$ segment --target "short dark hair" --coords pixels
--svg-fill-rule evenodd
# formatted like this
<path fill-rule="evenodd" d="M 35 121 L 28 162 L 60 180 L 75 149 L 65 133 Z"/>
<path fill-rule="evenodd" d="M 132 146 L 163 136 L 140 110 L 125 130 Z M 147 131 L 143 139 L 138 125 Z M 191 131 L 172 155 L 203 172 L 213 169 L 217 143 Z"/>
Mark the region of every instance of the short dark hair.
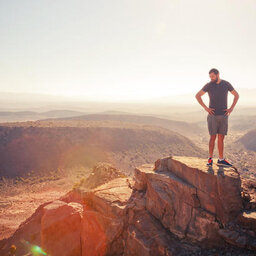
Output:
<path fill-rule="evenodd" d="M 212 68 L 209 72 L 209 74 L 212 73 L 216 74 L 215 75 L 219 74 L 219 72 L 216 68 Z"/>

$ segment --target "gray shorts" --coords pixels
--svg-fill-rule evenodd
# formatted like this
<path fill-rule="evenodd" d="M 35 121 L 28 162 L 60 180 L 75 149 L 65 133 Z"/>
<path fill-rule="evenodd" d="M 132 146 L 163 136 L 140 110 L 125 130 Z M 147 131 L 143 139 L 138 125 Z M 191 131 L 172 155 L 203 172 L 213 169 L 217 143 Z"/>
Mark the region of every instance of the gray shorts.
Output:
<path fill-rule="evenodd" d="M 208 114 L 207 116 L 208 130 L 210 135 L 221 134 L 227 135 L 228 127 L 228 115 L 212 115 Z"/>

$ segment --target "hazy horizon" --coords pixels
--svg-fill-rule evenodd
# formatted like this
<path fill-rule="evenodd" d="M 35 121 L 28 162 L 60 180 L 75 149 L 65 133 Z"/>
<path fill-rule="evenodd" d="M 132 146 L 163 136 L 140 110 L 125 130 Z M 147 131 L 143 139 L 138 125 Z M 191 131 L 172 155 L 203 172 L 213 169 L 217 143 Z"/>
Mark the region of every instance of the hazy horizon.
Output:
<path fill-rule="evenodd" d="M 162 97 L 175 93 L 179 95 L 198 92 L 209 79 L 208 71 L 214 67 L 220 70 L 220 78 L 230 82 L 236 88 L 256 88 L 253 77 L 253 73 L 256 62 L 256 36 L 253 32 L 256 21 L 256 2 L 247 0 L 242 2 L 237 0 L 215 1 L 213 5 L 210 1 L 114 1 L 73 1 L 61 0 L 51 1 L 13 0 L 15 1 L 0 1 L 0 30 L 2 37 L 0 43 L 1 60 L 0 65 L 0 92 L 35 93 L 40 93 L 64 96 L 85 97 L 94 100 L 143 100 Z"/>

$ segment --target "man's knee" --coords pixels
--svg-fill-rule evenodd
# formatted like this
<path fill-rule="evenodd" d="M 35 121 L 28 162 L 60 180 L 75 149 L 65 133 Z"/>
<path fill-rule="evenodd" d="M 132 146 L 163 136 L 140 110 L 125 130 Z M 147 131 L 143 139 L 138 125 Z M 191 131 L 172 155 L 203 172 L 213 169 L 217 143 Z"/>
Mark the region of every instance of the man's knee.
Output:
<path fill-rule="evenodd" d="M 218 140 L 224 140 L 225 134 L 218 134 Z"/>
<path fill-rule="evenodd" d="M 217 135 L 215 133 L 214 135 L 210 135 L 210 141 L 215 141 Z"/>

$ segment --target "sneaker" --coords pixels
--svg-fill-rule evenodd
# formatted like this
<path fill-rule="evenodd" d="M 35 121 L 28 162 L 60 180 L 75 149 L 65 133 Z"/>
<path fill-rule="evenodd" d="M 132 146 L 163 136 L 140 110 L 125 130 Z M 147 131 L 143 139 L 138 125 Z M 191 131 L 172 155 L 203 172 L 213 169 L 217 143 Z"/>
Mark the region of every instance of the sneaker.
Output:
<path fill-rule="evenodd" d="M 213 165 L 213 161 L 212 158 L 208 158 L 208 161 L 206 165 L 208 166 L 212 166 Z"/>
<path fill-rule="evenodd" d="M 217 165 L 220 166 L 230 167 L 233 165 L 230 163 L 225 159 L 220 161 L 218 158 Z"/>

